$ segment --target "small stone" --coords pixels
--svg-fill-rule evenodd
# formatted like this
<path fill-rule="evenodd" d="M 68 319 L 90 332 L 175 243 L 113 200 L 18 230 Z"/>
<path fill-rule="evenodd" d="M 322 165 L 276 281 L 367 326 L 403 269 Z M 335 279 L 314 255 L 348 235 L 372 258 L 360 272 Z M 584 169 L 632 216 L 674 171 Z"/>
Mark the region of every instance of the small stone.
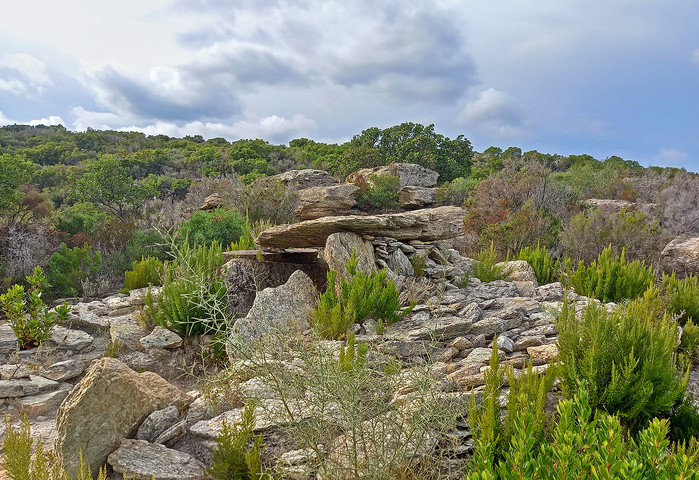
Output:
<path fill-rule="evenodd" d="M 502 350 L 506 352 L 506 353 L 510 353 L 514 351 L 514 344 L 512 340 L 508 337 L 503 335 L 497 338 L 497 345 L 499 350 Z"/>
<path fill-rule="evenodd" d="M 59 350 L 67 350 L 80 351 L 92 345 L 93 341 L 93 337 L 87 333 L 81 330 L 70 329 L 57 325 L 51 328 L 51 338 L 46 341 L 46 344 Z"/>
<path fill-rule="evenodd" d="M 152 444 L 142 440 L 124 439 L 117 450 L 109 455 L 107 461 L 113 467 L 115 471 L 137 480 L 198 480 L 204 478 L 205 470 L 205 465 L 188 454 L 171 449 L 159 444 Z"/>
<path fill-rule="evenodd" d="M 9 354 L 16 351 L 18 347 L 17 337 L 15 335 L 10 325 L 4 324 L 0 324 L 0 355 L 5 354 Z"/>
<path fill-rule="evenodd" d="M 181 347 L 184 341 L 178 334 L 162 327 L 156 326 L 150 334 L 140 339 L 140 342 L 144 349 L 157 348 L 162 348 L 169 349 Z"/>
<path fill-rule="evenodd" d="M 514 351 L 521 351 L 528 350 L 529 347 L 539 346 L 544 344 L 546 340 L 546 336 L 523 336 L 516 341 L 514 345 Z"/>
<path fill-rule="evenodd" d="M 447 348 L 443 350 L 441 354 L 438 357 L 438 361 L 446 363 L 450 362 L 459 352 L 460 351 L 456 348 L 452 347 L 447 347 Z"/>
<path fill-rule="evenodd" d="M 152 412 L 139 427 L 136 435 L 136 439 L 152 442 L 161 434 L 179 421 L 179 412 L 176 406 L 172 405 L 163 409 Z"/>
<path fill-rule="evenodd" d="M 463 362 L 467 364 L 485 364 L 489 362 L 493 351 L 489 348 L 474 348 L 474 349 Z"/>
<path fill-rule="evenodd" d="M 68 394 L 71 388 L 67 383 L 61 388 L 54 391 L 41 394 L 22 397 L 18 401 L 21 411 L 30 415 L 42 415 L 52 411 L 59 406 Z"/>
<path fill-rule="evenodd" d="M 118 324 L 110 326 L 110 337 L 113 343 L 119 345 L 128 350 L 140 350 L 142 347 L 140 341 L 147 333 L 146 329 L 136 324 Z"/>
<path fill-rule="evenodd" d="M 81 375 L 88 368 L 88 361 L 80 359 L 69 359 L 64 361 L 55 363 L 51 365 L 42 372 L 42 376 L 58 382 L 63 382 Z"/>
<path fill-rule="evenodd" d="M 36 375 L 30 375 L 29 378 L 16 379 L 12 380 L 0 380 L 0 398 L 9 398 L 30 396 L 35 395 L 53 390 L 57 388 L 59 383 Z"/>
<path fill-rule="evenodd" d="M 0 380 L 8 380 L 24 378 L 29 378 L 31 374 L 35 373 L 33 369 L 28 366 L 24 364 L 5 364 L 0 366 Z"/>
<path fill-rule="evenodd" d="M 454 339 L 450 344 L 450 346 L 459 349 L 457 350 L 462 350 L 473 347 L 473 344 L 466 338 L 462 336 Z"/>
<path fill-rule="evenodd" d="M 556 344 L 549 344 L 547 345 L 534 346 L 527 348 L 527 352 L 532 358 L 540 360 L 548 364 L 553 362 L 557 359 L 558 351 Z"/>

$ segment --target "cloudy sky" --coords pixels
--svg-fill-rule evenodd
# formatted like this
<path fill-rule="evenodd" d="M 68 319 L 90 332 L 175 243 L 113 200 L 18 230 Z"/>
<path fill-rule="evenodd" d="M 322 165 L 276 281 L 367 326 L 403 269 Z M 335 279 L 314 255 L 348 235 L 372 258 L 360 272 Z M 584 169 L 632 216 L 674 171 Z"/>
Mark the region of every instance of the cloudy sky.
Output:
<path fill-rule="evenodd" d="M 681 166 L 699 172 L 699 3 L 695 0 L 493 0 L 373 0 L 122 0 L 115 2 L 88 0 L 1 0 L 0 5 L 0 123 L 63 124 L 70 130 L 119 129 L 180 136 L 198 134 L 208 138 L 263 138 L 277 144 L 301 137 L 339 143 L 371 126 L 387 127 L 407 121 L 435 125 L 436 131 L 452 138 L 463 133 L 479 152 L 492 145 L 568 155 L 587 153 L 601 160 L 614 154 L 646 165 Z"/>

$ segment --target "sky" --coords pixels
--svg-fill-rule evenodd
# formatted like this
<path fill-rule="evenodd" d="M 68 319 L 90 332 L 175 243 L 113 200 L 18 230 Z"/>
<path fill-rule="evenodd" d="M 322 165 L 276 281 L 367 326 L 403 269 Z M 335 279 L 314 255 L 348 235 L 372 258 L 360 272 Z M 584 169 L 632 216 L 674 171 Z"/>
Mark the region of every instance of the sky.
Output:
<path fill-rule="evenodd" d="M 341 0 L 121 0 L 116 3 L 90 0 L 0 0 L 0 124 L 61 124 L 70 130 L 107 129 L 182 136 L 223 137 L 231 141 L 243 138 L 262 138 L 278 145 L 303 137 L 325 142 L 344 142 L 368 127 L 385 128 L 405 122 L 435 124 L 435 131 L 451 138 L 464 134 L 478 152 L 495 145 L 562 155 L 589 154 L 601 160 L 614 155 L 646 165 L 673 166 L 699 172 L 699 4 L 696 0 L 492 0 Z"/>

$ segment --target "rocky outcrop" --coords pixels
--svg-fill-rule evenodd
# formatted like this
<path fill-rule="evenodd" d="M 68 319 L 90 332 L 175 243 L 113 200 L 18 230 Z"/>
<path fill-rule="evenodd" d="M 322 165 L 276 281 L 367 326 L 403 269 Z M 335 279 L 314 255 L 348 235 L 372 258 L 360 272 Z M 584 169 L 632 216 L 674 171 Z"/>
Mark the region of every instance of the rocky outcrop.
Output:
<path fill-rule="evenodd" d="M 257 245 L 261 247 L 278 248 L 324 246 L 330 234 L 346 231 L 367 235 L 392 237 L 398 240 L 413 240 L 430 241 L 455 237 L 463 228 L 463 209 L 452 206 L 445 206 L 429 209 L 424 209 L 407 212 L 368 216 L 345 216 L 327 217 L 286 225 L 280 225 L 261 232 L 256 240 Z"/>
<path fill-rule="evenodd" d="M 354 195 L 359 189 L 356 185 L 346 184 L 344 185 L 337 185 L 306 188 L 298 192 L 298 205 L 295 211 L 295 215 L 301 220 L 306 220 L 319 218 L 327 216 L 345 215 L 349 214 L 351 208 L 357 204 Z"/>
<path fill-rule="evenodd" d="M 437 172 L 414 163 L 394 163 L 394 164 L 372 168 L 361 169 L 351 174 L 346 178 L 345 183 L 351 183 L 361 187 L 373 184 L 369 177 L 372 175 L 380 176 L 385 175 L 397 175 L 400 180 L 400 188 L 407 186 L 432 187 L 436 186 L 439 175 Z"/>
<path fill-rule="evenodd" d="M 311 313 L 318 305 L 318 294 L 312 281 L 307 275 L 300 271 L 295 271 L 285 284 L 276 288 L 267 288 L 258 293 L 252 307 L 245 318 L 239 319 L 234 323 L 229 339 L 228 352 L 230 357 L 235 358 L 240 351 L 248 352 L 253 345 L 267 334 L 284 334 L 290 332 L 302 332 L 310 328 Z"/>
<path fill-rule="evenodd" d="M 93 476 L 97 475 L 98 470 L 107 460 L 108 455 L 117 447 L 121 439 L 133 436 L 141 422 L 152 412 L 170 405 L 186 406 L 191 400 L 186 394 L 152 372 L 137 373 L 118 360 L 106 357 L 95 364 L 71 392 L 60 407 L 57 418 L 58 437 L 56 443 L 56 450 L 66 469 L 70 478 L 75 478 L 81 454 L 92 470 Z"/>
<path fill-rule="evenodd" d="M 287 187 L 299 190 L 316 187 L 326 187 L 334 185 L 339 182 L 327 172 L 322 170 L 308 169 L 304 169 L 302 170 L 290 170 L 281 174 L 270 177 L 280 179 Z"/>
<path fill-rule="evenodd" d="M 661 252 L 661 265 L 663 270 L 668 273 L 675 271 L 679 278 L 684 278 L 690 274 L 699 275 L 699 237 L 681 236 L 672 240 Z"/>
<path fill-rule="evenodd" d="M 333 270 L 344 276 L 347 276 L 346 263 L 354 253 L 357 260 L 357 270 L 369 274 L 376 271 L 376 261 L 374 253 L 374 247 L 371 242 L 352 232 L 340 232 L 331 234 L 327 239 L 325 247 L 323 251 L 323 257 L 328 265 L 328 269 Z"/>
<path fill-rule="evenodd" d="M 398 196 L 401 206 L 406 209 L 413 209 L 429 207 L 436 203 L 436 191 L 434 188 L 430 188 L 408 185 L 398 190 Z"/>
<path fill-rule="evenodd" d="M 213 193 L 205 198 L 202 205 L 199 208 L 199 210 L 212 210 L 219 207 L 223 204 L 223 200 L 219 193 Z"/>

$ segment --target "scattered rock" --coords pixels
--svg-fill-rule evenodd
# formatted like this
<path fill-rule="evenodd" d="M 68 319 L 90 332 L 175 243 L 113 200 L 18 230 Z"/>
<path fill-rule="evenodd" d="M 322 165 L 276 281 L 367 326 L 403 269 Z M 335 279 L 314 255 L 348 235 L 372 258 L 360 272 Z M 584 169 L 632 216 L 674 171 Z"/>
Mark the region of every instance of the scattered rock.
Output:
<path fill-rule="evenodd" d="M 142 440 L 130 439 L 124 439 L 120 443 L 118 448 L 108 456 L 107 461 L 115 471 L 136 480 L 199 480 L 204 478 L 205 470 L 205 465 L 190 455 L 185 453 L 170 449 L 160 444 L 153 444 Z"/>
<path fill-rule="evenodd" d="M 183 343 L 183 339 L 176 333 L 162 327 L 156 326 L 150 334 L 140 339 L 140 343 L 143 348 L 147 350 L 153 348 L 163 348 L 168 349 L 180 347 Z"/>
<path fill-rule="evenodd" d="M 290 170 L 278 175 L 274 176 L 270 178 L 278 178 L 287 186 L 299 190 L 315 187 L 325 187 L 338 184 L 338 181 L 327 172 L 322 170 L 310 169 L 304 169 L 302 170 Z"/>
<path fill-rule="evenodd" d="M 555 362 L 557 358 L 558 352 L 557 346 L 554 344 L 547 344 L 549 345 L 533 346 L 527 348 L 527 353 L 533 358 L 539 359 L 548 364 Z"/>
<path fill-rule="evenodd" d="M 374 248 L 371 242 L 363 239 L 357 234 L 350 232 L 339 232 L 328 235 L 323 253 L 323 256 L 330 270 L 334 270 L 343 276 L 347 276 L 346 264 L 354 252 L 357 263 L 357 270 L 368 275 L 376 271 L 376 260 L 374 252 Z"/>
<path fill-rule="evenodd" d="M 661 265 L 664 271 L 668 273 L 675 271 L 679 278 L 684 278 L 690 274 L 697 276 L 699 275 L 699 236 L 692 237 L 686 236 L 678 236 L 665 246 L 661 253 Z"/>
<path fill-rule="evenodd" d="M 223 203 L 222 197 L 217 193 L 213 193 L 205 198 L 202 205 L 199 208 L 199 210 L 212 210 L 221 206 Z"/>
<path fill-rule="evenodd" d="M 58 382 L 53 381 L 37 375 L 30 375 L 29 378 L 23 378 L 8 380 L 0 380 L 0 398 L 9 398 L 30 396 L 55 390 L 58 386 Z"/>
<path fill-rule="evenodd" d="M 398 193 L 398 197 L 402 207 L 408 209 L 425 208 L 434 205 L 436 202 L 436 189 L 416 186 L 412 186 L 408 185 L 400 189 Z"/>
<path fill-rule="evenodd" d="M 159 436 L 169 428 L 176 424 L 180 419 L 179 411 L 176 406 L 172 405 L 163 409 L 152 412 L 143 422 L 139 427 L 136 434 L 136 439 L 153 443 Z"/>
<path fill-rule="evenodd" d="M 17 337 L 15 335 L 10 325 L 4 324 L 0 324 L 0 355 L 5 354 L 9 354 L 16 351 L 18 347 Z"/>
<path fill-rule="evenodd" d="M 93 337 L 82 330 L 70 329 L 57 325 L 56 325 L 51 328 L 51 338 L 45 342 L 46 345 L 60 350 L 64 350 L 81 351 L 92 345 Z"/>
<path fill-rule="evenodd" d="M 112 342 L 127 350 L 139 350 L 143 348 L 139 340 L 149 332 L 144 328 L 136 324 L 129 324 L 122 324 L 112 325 L 110 328 L 110 337 Z"/>
<path fill-rule="evenodd" d="M 121 439 L 133 436 L 141 422 L 152 412 L 173 404 L 183 407 L 192 401 L 186 394 L 157 375 L 150 372 L 138 374 L 116 359 L 105 357 L 95 364 L 69 394 L 59 409 L 57 419 L 58 434 L 56 444 L 56 450 L 64 465 L 71 479 L 76 475 L 81 452 L 86 462 L 91 468 L 93 476 L 97 475 L 99 467 L 107 461 L 107 457 Z"/>

